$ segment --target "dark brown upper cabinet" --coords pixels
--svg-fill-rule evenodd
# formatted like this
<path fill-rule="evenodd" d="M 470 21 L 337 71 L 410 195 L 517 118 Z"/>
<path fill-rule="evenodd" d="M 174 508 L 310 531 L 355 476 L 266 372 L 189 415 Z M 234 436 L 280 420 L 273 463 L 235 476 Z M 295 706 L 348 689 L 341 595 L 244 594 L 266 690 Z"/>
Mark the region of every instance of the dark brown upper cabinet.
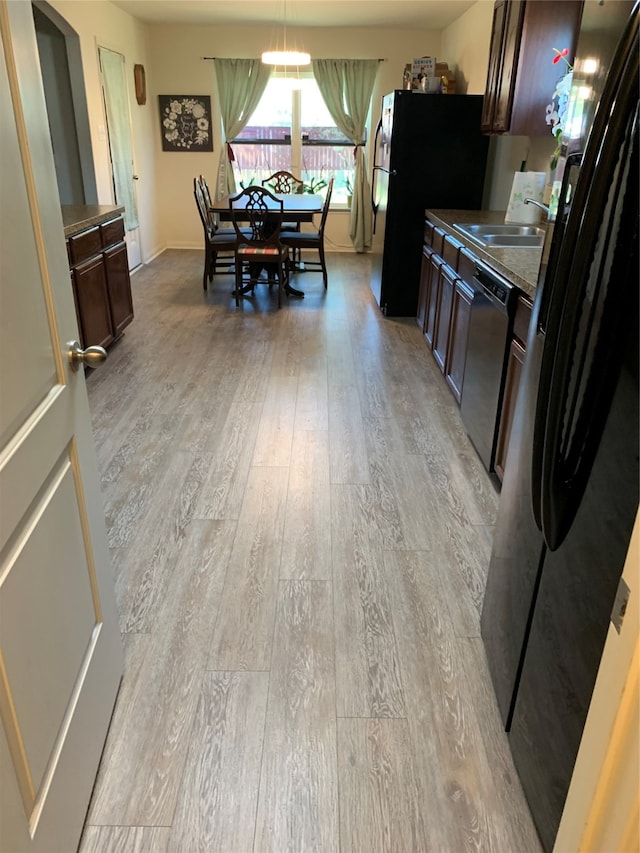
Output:
<path fill-rule="evenodd" d="M 569 49 L 568 58 L 573 61 L 583 6 L 582 0 L 551 0 L 544 2 L 537 0 L 496 0 L 494 8 L 487 81 L 482 118 L 482 129 L 485 133 L 520 135 L 536 137 L 549 135 L 551 131 L 545 120 L 545 107 L 550 103 L 557 82 L 567 70 L 565 63 L 553 64 L 554 50 Z"/>

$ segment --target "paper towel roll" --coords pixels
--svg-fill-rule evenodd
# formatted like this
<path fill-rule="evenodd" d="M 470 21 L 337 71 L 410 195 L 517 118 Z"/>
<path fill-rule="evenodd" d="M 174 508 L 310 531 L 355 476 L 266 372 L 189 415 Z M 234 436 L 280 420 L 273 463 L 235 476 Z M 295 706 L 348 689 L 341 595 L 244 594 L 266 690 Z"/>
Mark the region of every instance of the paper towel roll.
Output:
<path fill-rule="evenodd" d="M 540 221 L 541 211 L 536 205 L 524 204 L 524 198 L 530 198 L 542 202 L 546 176 L 546 172 L 515 172 L 510 198 L 505 217 L 505 222 L 515 222 L 525 224 L 536 224 Z"/>

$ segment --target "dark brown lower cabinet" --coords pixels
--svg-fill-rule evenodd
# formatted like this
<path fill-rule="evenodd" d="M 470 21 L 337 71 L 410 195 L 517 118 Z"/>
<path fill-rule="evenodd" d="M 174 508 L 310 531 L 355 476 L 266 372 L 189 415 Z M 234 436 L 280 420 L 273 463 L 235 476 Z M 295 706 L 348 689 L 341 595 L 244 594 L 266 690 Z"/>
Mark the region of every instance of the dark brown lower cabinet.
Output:
<path fill-rule="evenodd" d="M 123 330 L 132 320 L 134 315 L 126 244 L 124 240 L 124 224 L 121 216 L 75 233 L 68 238 L 67 245 L 81 345 L 85 347 L 96 345 L 107 347 L 122 334 Z"/>
<path fill-rule="evenodd" d="M 447 352 L 449 337 L 451 313 L 455 283 L 455 272 L 444 263 L 440 267 L 434 342 L 433 343 L 433 355 L 441 371 L 445 374 Z"/>
<path fill-rule="evenodd" d="M 532 307 L 532 301 L 521 295 L 518 300 L 514 321 L 513 337 L 511 342 L 508 360 L 504 394 L 499 426 L 495 460 L 495 472 L 502 483 L 507 460 L 507 455 L 517 397 L 526 350 L 526 342 Z"/>
<path fill-rule="evenodd" d="M 430 265 L 430 260 L 432 252 L 430 247 L 424 245 L 421 266 L 421 273 L 418 297 L 417 314 L 416 320 L 421 331 L 424 331 L 430 287 L 430 276 L 431 272 Z"/>
<path fill-rule="evenodd" d="M 451 313 L 449 341 L 445 373 L 446 380 L 457 402 L 460 403 L 464 376 L 471 309 L 473 298 L 473 292 L 464 281 L 457 279 L 455 283 Z"/>
<path fill-rule="evenodd" d="M 433 253 L 430 258 L 428 269 L 426 314 L 423 335 L 430 349 L 433 348 L 436 325 L 438 302 L 440 271 L 442 260 L 439 256 Z"/>
<path fill-rule="evenodd" d="M 78 265 L 71 271 L 74 295 L 82 347 L 93 345 L 107 347 L 113 342 L 114 336 L 108 300 L 105 266 L 101 255 Z"/>
<path fill-rule="evenodd" d="M 128 264 L 128 258 L 126 244 L 122 242 L 104 252 L 104 260 L 108 287 L 107 289 L 113 327 L 114 336 L 118 337 L 133 318 L 133 307 Z"/>

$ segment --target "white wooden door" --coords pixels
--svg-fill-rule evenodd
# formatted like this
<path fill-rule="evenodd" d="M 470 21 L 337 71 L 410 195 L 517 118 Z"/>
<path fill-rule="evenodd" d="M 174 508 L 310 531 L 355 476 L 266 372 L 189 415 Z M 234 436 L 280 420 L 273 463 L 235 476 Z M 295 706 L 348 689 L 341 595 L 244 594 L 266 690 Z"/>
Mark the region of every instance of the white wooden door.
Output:
<path fill-rule="evenodd" d="M 125 237 L 129 269 L 133 270 L 141 264 L 140 232 L 138 225 L 134 228 L 133 224 L 138 222 L 138 211 L 136 185 L 138 178 L 135 167 L 128 93 L 125 75 L 125 57 L 116 51 L 100 46 L 99 53 L 105 114 L 109 143 L 112 184 L 115 203 L 124 205 L 126 210 L 124 216 L 126 232 Z M 111 59 L 110 65 L 112 72 L 109 76 L 107 83 L 102 65 L 104 57 L 107 61 Z M 115 174 L 127 175 L 126 185 L 119 185 Z M 118 116 L 123 120 L 118 121 L 113 116 Z"/>
<path fill-rule="evenodd" d="M 0 850 L 15 853 L 72 853 L 77 847 L 122 672 L 122 656 L 111 570 L 84 376 L 69 369 L 66 343 L 78 337 L 30 2 L 0 2 L 0 275 L 0 720 Z"/>

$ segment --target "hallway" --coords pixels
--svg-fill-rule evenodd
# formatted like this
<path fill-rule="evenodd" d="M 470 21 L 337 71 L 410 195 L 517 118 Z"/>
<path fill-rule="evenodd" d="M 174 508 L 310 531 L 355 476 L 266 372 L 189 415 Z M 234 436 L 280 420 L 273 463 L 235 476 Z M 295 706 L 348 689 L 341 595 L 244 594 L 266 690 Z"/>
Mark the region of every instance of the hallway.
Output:
<path fill-rule="evenodd" d="M 498 853 L 541 853 L 499 720 L 479 634 L 479 618 L 498 497 L 461 425 L 457 407 L 413 319 L 384 319 L 368 287 L 369 259 L 362 255 L 329 254 L 329 290 L 325 294 L 318 273 L 297 278 L 307 297 L 282 302 L 262 284 L 239 310 L 230 296 L 232 277 L 218 277 L 203 296 L 201 251 L 167 251 L 131 278 L 136 318 L 88 385 L 127 666 L 80 847 L 81 853 L 310 853 L 397 853 L 487 851 Z"/>

